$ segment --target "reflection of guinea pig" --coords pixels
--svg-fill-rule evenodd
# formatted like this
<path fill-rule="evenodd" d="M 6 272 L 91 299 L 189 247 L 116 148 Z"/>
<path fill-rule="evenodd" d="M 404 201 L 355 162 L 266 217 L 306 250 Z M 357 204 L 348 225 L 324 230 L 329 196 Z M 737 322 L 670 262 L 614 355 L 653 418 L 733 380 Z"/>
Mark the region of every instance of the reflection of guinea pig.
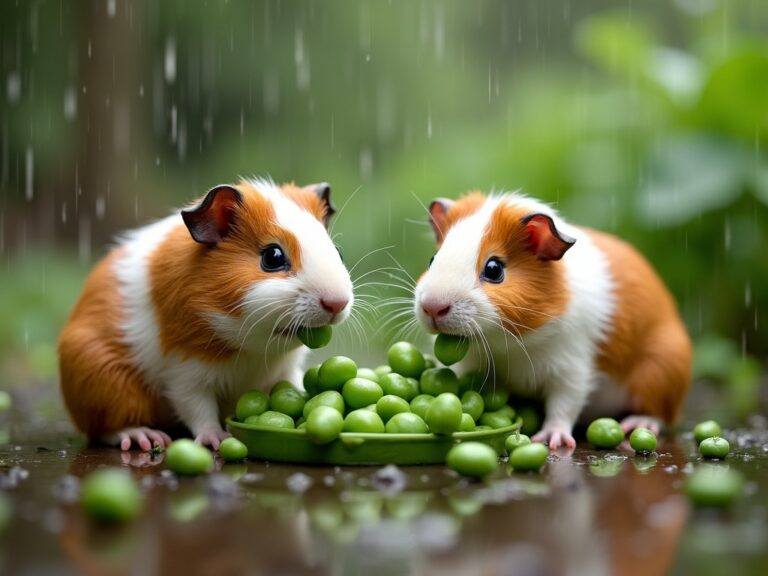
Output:
<path fill-rule="evenodd" d="M 354 299 L 349 275 L 325 227 L 333 211 L 328 184 L 298 187 L 291 184 L 280 186 L 261 179 L 214 187 L 197 205 L 130 233 L 92 272 L 59 341 L 62 393 L 77 428 L 94 438 L 129 449 L 133 443 L 145 449 L 171 441 L 163 430 L 180 422 L 200 441 L 216 448 L 225 434 L 220 421 L 245 389 L 265 386 L 283 378 L 300 385 L 301 366 L 307 351 L 295 336 L 299 326 L 317 327 L 346 320 Z"/>
<path fill-rule="evenodd" d="M 572 427 L 585 406 L 601 404 L 600 411 L 628 411 L 634 414 L 621 423 L 626 430 L 642 425 L 658 430 L 661 421 L 672 422 L 678 414 L 690 382 L 691 345 L 671 295 L 647 261 L 632 247 L 611 235 L 566 224 L 549 206 L 515 193 L 488 197 L 475 192 L 455 202 L 439 198 L 430 205 L 430 215 L 440 248 L 415 290 L 415 313 L 430 331 L 466 335 L 476 343 L 465 368 L 481 368 L 483 359 L 491 360 L 495 377 L 520 393 L 541 395 L 546 405 L 545 423 L 537 438 L 548 442 L 553 449 L 563 445 L 573 446 Z"/>

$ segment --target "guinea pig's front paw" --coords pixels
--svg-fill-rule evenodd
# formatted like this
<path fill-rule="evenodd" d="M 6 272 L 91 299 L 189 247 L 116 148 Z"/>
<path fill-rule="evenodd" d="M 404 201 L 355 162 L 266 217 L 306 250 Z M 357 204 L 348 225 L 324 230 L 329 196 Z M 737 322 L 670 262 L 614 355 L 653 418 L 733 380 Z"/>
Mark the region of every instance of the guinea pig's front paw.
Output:
<path fill-rule="evenodd" d="M 146 452 L 150 451 L 155 446 L 165 449 L 172 441 L 170 436 L 163 431 L 146 427 L 133 427 L 120 430 L 103 438 L 106 443 L 112 445 L 119 445 L 122 451 L 128 451 L 134 445 Z"/>
<path fill-rule="evenodd" d="M 662 421 L 659 419 L 651 416 L 643 415 L 629 415 L 621 421 L 622 430 L 627 434 L 637 428 L 646 428 L 652 431 L 655 435 L 659 434 L 662 428 Z"/>
<path fill-rule="evenodd" d="M 550 450 L 556 450 L 561 447 L 565 446 L 570 449 L 576 448 L 576 442 L 571 432 L 571 427 L 563 425 L 553 424 L 545 424 L 543 428 L 533 437 L 534 441 L 548 444 Z"/>
<path fill-rule="evenodd" d="M 214 450 L 218 450 L 220 442 L 232 435 L 220 428 L 204 428 L 195 436 L 195 442 L 204 446 L 209 446 Z"/>

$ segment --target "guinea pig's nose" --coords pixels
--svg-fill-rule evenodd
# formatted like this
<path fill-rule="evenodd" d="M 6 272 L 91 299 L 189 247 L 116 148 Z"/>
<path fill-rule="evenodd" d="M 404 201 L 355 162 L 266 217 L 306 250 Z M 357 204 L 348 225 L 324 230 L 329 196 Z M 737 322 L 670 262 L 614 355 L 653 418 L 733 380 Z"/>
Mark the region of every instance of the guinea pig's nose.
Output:
<path fill-rule="evenodd" d="M 321 298 L 320 303 L 323 309 L 328 312 L 335 315 L 342 311 L 347 305 L 349 301 L 348 299 L 331 299 Z"/>
<path fill-rule="evenodd" d="M 422 308 L 427 315 L 433 318 L 436 318 L 444 316 L 450 311 L 451 305 L 441 301 L 426 300 L 421 302 Z"/>

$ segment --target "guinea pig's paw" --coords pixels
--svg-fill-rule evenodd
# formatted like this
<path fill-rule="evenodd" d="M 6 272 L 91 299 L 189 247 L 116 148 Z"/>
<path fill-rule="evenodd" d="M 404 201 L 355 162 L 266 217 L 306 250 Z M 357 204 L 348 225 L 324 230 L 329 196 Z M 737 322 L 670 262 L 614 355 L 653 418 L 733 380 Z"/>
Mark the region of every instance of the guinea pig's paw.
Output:
<path fill-rule="evenodd" d="M 550 425 L 545 425 L 533 438 L 534 441 L 548 444 L 550 450 L 556 450 L 563 446 L 572 449 L 576 447 L 576 441 L 572 435 L 570 426 L 552 424 Z"/>
<path fill-rule="evenodd" d="M 220 442 L 232 435 L 220 428 L 204 428 L 196 435 L 195 442 L 204 446 L 209 446 L 214 450 L 218 450 Z"/>
<path fill-rule="evenodd" d="M 108 444 L 119 445 L 122 451 L 129 451 L 134 445 L 142 450 L 147 451 L 151 451 L 154 445 L 164 449 L 173 441 L 165 432 L 147 427 L 133 427 L 123 429 L 105 438 L 105 440 Z"/>
<path fill-rule="evenodd" d="M 629 415 L 621 421 L 621 427 L 625 434 L 628 433 L 637 428 L 646 428 L 653 432 L 656 436 L 659 434 L 662 428 L 662 421 L 659 419 L 651 416 L 643 415 Z"/>

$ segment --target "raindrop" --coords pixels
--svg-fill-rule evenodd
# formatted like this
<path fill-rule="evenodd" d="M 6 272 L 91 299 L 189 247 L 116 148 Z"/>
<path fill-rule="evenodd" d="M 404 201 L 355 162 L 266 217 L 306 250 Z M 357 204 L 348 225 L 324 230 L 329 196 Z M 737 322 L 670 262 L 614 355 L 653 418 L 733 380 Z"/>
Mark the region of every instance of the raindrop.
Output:
<path fill-rule="evenodd" d="M 360 151 L 359 166 L 359 170 L 361 178 L 366 179 L 370 178 L 371 174 L 372 174 L 373 164 L 372 152 L 369 148 L 365 148 Z"/>
<path fill-rule="evenodd" d="M 20 99 L 21 93 L 21 81 L 20 77 L 18 73 L 14 71 L 9 74 L 7 78 L 7 95 L 9 102 L 15 104 Z"/>
<path fill-rule="evenodd" d="M 99 221 L 103 220 L 105 216 L 106 206 L 106 201 L 103 196 L 99 195 L 95 201 L 95 208 L 96 216 Z"/>
<path fill-rule="evenodd" d="M 164 72 L 165 80 L 171 85 L 176 79 L 177 66 L 176 55 L 176 46 L 174 38 L 169 38 L 166 42 L 164 60 Z"/>
<path fill-rule="evenodd" d="M 313 482 L 311 477 L 301 472 L 298 472 L 293 474 L 286 479 L 286 485 L 289 491 L 296 493 L 304 493 L 312 486 Z"/>
<path fill-rule="evenodd" d="M 107 14 L 109 18 L 114 18 L 116 14 L 116 0 L 107 0 Z"/>
<path fill-rule="evenodd" d="M 279 79 L 277 75 L 272 73 L 268 73 L 264 75 L 263 84 L 263 100 L 264 110 L 268 113 L 273 114 L 278 113 L 280 101 L 280 90 Z"/>
<path fill-rule="evenodd" d="M 25 156 L 25 197 L 27 201 L 31 201 L 33 197 L 34 175 L 34 154 L 31 146 L 28 145 Z"/>
<path fill-rule="evenodd" d="M 70 86 L 66 88 L 64 95 L 64 102 L 63 106 L 65 119 L 68 121 L 73 121 L 77 114 L 77 92 L 74 86 Z"/>
<path fill-rule="evenodd" d="M 91 256 L 91 223 L 89 218 L 82 216 L 79 222 L 78 239 L 78 256 L 81 263 L 89 263 Z"/>
<path fill-rule="evenodd" d="M 296 68 L 296 85 L 299 90 L 305 90 L 309 88 L 310 82 L 310 67 L 308 59 L 305 52 L 303 30 L 297 28 L 295 36 L 294 57 Z"/>

